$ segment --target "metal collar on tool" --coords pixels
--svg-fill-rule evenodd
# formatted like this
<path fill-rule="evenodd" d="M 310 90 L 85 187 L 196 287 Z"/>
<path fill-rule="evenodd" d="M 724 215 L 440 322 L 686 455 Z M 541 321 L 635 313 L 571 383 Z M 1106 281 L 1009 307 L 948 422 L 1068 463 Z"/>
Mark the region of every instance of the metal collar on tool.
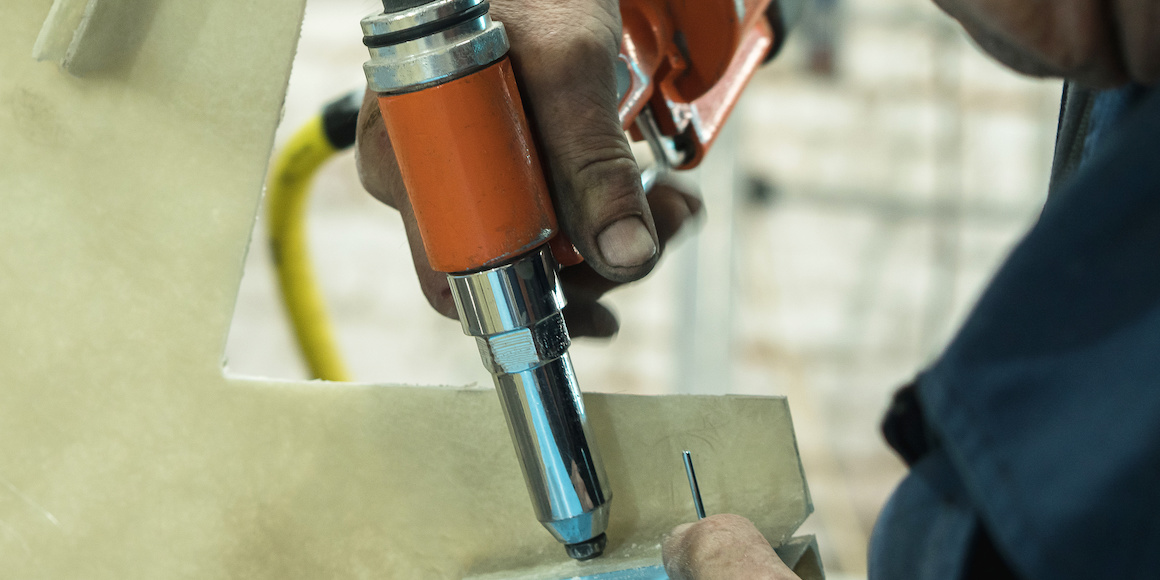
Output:
<path fill-rule="evenodd" d="M 386 12 L 369 16 L 361 21 L 365 44 L 370 51 L 371 59 L 364 65 L 369 87 L 376 92 L 385 93 L 408 92 L 465 75 L 497 61 L 507 53 L 509 44 L 503 25 L 492 20 L 488 13 L 489 5 L 486 0 L 443 0 L 410 7 L 410 2 L 404 2 L 401 10 L 391 10 L 397 3 L 384 1 Z"/>

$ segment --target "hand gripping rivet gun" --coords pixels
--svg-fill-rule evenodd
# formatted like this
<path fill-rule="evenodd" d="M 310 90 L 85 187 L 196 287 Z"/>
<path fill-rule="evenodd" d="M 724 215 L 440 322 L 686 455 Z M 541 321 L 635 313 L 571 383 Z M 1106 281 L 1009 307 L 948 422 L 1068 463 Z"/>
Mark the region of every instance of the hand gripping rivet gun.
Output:
<path fill-rule="evenodd" d="M 579 560 L 602 554 L 612 492 L 590 429 L 568 353 L 570 339 L 561 312 L 565 302 L 557 276 L 559 264 L 570 265 L 580 261 L 570 243 L 561 236 L 508 56 L 509 43 L 503 24 L 490 19 L 486 0 L 384 0 L 384 12 L 363 19 L 362 30 L 371 58 L 364 66 L 369 87 L 375 91 L 431 266 L 447 274 L 464 332 L 476 338 L 483 363 L 493 375 L 537 518 Z M 705 0 L 669 3 L 662 0 L 621 0 L 624 36 L 617 68 L 621 123 L 637 139 L 648 140 L 659 168 L 692 168 L 701 160 L 755 69 L 774 53 L 782 37 L 781 13 L 766 0 Z"/>

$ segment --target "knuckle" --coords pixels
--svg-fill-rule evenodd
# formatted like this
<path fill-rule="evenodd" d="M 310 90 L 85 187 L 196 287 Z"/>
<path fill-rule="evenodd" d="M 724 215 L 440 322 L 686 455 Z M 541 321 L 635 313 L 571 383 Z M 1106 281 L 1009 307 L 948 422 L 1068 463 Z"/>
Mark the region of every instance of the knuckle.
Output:
<path fill-rule="evenodd" d="M 1065 40 L 1053 37 L 1053 41 L 1045 45 L 1041 50 L 1049 66 L 1067 76 L 1073 75 L 1090 70 L 1098 65 L 1100 60 L 1098 49 L 1090 39 L 1074 38 Z"/>
<path fill-rule="evenodd" d="M 1126 43 L 1124 59 L 1126 71 L 1134 82 L 1148 85 L 1160 80 L 1160 31 L 1158 26 L 1143 23 L 1136 26 L 1125 39 Z"/>
<path fill-rule="evenodd" d="M 594 89 L 602 90 L 614 87 L 613 67 L 619 51 L 620 38 L 619 29 L 588 18 L 579 25 L 574 17 L 551 28 L 552 34 L 540 34 L 527 39 L 518 46 L 513 43 L 513 50 L 519 55 L 518 59 L 528 70 L 527 80 L 556 91 L 590 92 Z"/>
<path fill-rule="evenodd" d="M 615 57 L 619 47 L 619 34 L 612 27 L 599 23 L 593 23 L 588 26 L 576 28 L 573 33 L 564 41 L 568 51 L 577 58 L 588 62 Z"/>
<path fill-rule="evenodd" d="M 372 94 L 368 92 L 360 109 L 357 124 L 355 151 L 356 170 L 360 183 L 367 192 L 380 201 L 392 207 L 398 208 L 400 195 L 405 196 L 405 188 L 403 184 L 400 170 L 376 100 Z"/>
<path fill-rule="evenodd" d="M 355 151 L 357 175 L 361 184 L 365 190 L 378 200 L 392 207 L 399 208 L 399 196 L 405 196 L 405 188 L 393 149 L 383 130 L 383 135 L 370 138 L 360 137 Z"/>
<path fill-rule="evenodd" d="M 603 142 L 587 146 L 580 144 L 572 151 L 564 154 L 564 160 L 574 166 L 577 178 L 589 182 L 610 179 L 621 179 L 626 174 L 635 173 L 637 166 L 628 149 L 619 142 L 612 139 L 598 138 L 593 140 Z"/>
<path fill-rule="evenodd" d="M 720 521 L 715 519 L 705 519 L 699 521 L 689 528 L 685 537 L 690 547 L 698 547 L 703 546 L 709 542 L 720 530 Z"/>
<path fill-rule="evenodd" d="M 688 529 L 682 539 L 682 552 L 689 563 L 699 563 L 709 560 L 719 549 L 717 542 L 719 531 L 714 523 L 707 520 L 701 520 Z"/>
<path fill-rule="evenodd" d="M 599 196 L 601 204 L 616 203 L 620 200 L 630 200 L 638 204 L 641 191 L 639 180 L 639 171 L 635 161 L 629 152 L 620 147 L 608 146 L 600 149 L 586 151 L 575 160 L 574 185 L 582 195 L 591 196 L 594 192 Z"/>
<path fill-rule="evenodd" d="M 727 513 L 723 514 L 718 514 L 712 517 L 723 524 L 736 525 L 741 525 L 748 524 L 749 520 L 746 518 L 736 514 Z"/>
<path fill-rule="evenodd" d="M 1025 15 L 1026 19 L 1017 30 L 1027 30 L 1032 49 L 1049 68 L 1062 75 L 1090 74 L 1108 66 L 1110 58 L 1116 51 L 1108 31 L 1108 23 L 1094 2 L 1060 3 L 1043 15 L 1035 11 L 1030 11 Z"/>
<path fill-rule="evenodd" d="M 1160 57 L 1157 57 L 1155 53 L 1153 53 L 1137 58 L 1129 58 L 1127 62 L 1128 73 L 1132 80 L 1138 83 L 1148 85 L 1153 84 L 1160 80 Z"/>

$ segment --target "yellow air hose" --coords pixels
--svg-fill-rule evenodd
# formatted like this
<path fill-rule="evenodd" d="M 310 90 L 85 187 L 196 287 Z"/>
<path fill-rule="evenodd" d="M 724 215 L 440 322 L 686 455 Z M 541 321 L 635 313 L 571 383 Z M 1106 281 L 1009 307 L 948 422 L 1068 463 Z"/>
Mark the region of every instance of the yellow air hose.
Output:
<path fill-rule="evenodd" d="M 321 114 L 317 115 L 296 131 L 275 159 L 267 192 L 268 238 L 283 300 L 290 318 L 300 349 L 313 377 L 330 381 L 349 381 L 350 377 L 338 348 L 323 296 L 314 276 L 305 225 L 311 184 L 318 169 L 335 154 L 353 144 L 359 102 L 362 91 L 347 95 L 327 105 Z"/>

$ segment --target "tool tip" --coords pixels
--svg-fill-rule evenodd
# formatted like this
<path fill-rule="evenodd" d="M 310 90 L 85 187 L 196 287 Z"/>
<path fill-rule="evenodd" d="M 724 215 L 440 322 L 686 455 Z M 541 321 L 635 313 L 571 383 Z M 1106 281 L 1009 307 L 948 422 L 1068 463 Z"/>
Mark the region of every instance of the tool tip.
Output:
<path fill-rule="evenodd" d="M 600 535 L 585 541 L 572 544 L 566 544 L 565 549 L 570 557 L 577 560 L 588 560 L 602 555 L 607 543 L 607 536 L 602 532 Z"/>

